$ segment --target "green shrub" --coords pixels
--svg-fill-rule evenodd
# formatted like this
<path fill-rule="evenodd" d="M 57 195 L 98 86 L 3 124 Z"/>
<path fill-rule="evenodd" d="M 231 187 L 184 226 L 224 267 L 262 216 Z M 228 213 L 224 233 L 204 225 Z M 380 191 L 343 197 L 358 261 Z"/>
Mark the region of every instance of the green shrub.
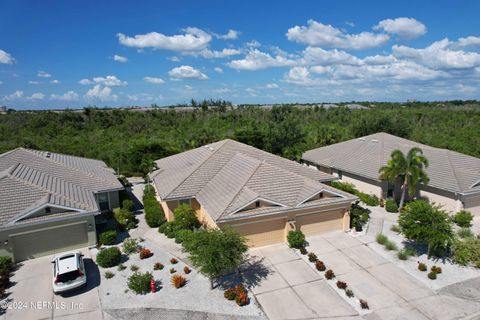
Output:
<path fill-rule="evenodd" d="M 175 238 L 176 234 L 179 229 L 176 224 L 175 221 L 172 221 L 165 223 L 162 225 L 163 233 L 169 238 Z"/>
<path fill-rule="evenodd" d="M 409 256 L 405 251 L 406 250 L 400 250 L 399 252 L 398 250 L 397 257 L 401 260 L 408 260 Z"/>
<path fill-rule="evenodd" d="M 464 238 L 466 239 L 458 240 L 454 241 L 452 248 L 453 255 L 452 258 L 455 263 L 466 266 L 470 264 L 475 264 L 480 262 L 480 239 L 474 238 Z"/>
<path fill-rule="evenodd" d="M 164 223 L 160 225 L 158 229 L 159 233 L 165 234 L 165 232 L 168 227 L 168 222 L 166 223 Z"/>
<path fill-rule="evenodd" d="M 397 225 L 392 225 L 390 229 L 392 231 L 397 233 L 401 233 L 401 228 Z"/>
<path fill-rule="evenodd" d="M 118 224 L 119 224 L 123 227 L 126 228 L 129 222 L 135 221 L 135 217 L 133 213 L 124 209 L 125 208 L 114 208 L 113 211 L 114 217 Z"/>
<path fill-rule="evenodd" d="M 134 202 L 132 200 L 126 199 L 127 200 L 123 200 L 122 205 L 122 209 L 124 209 L 130 212 L 133 212 L 134 208 Z"/>
<path fill-rule="evenodd" d="M 472 218 L 473 220 L 473 215 L 468 211 L 463 210 L 456 213 L 453 218 L 454 223 L 463 228 L 467 228 L 471 226 Z"/>
<path fill-rule="evenodd" d="M 398 212 L 398 207 L 396 201 L 394 199 L 388 198 L 385 202 L 385 209 L 387 212 L 396 213 Z"/>
<path fill-rule="evenodd" d="M 137 265 L 133 264 L 130 266 L 130 270 L 134 272 L 136 272 L 140 269 L 139 268 Z"/>
<path fill-rule="evenodd" d="M 318 259 L 316 254 L 312 252 L 308 253 L 308 260 L 311 262 L 316 262 Z"/>
<path fill-rule="evenodd" d="M 118 271 L 122 271 L 126 269 L 127 267 L 123 264 L 119 264 L 117 268 Z"/>
<path fill-rule="evenodd" d="M 368 209 L 360 206 L 358 201 L 357 201 L 351 206 L 350 213 L 350 226 L 351 228 L 355 228 L 360 231 L 362 228 L 368 221 L 370 214 L 371 211 Z"/>
<path fill-rule="evenodd" d="M 98 252 L 96 259 L 97 264 L 101 267 L 106 268 L 112 267 L 117 265 L 120 263 L 121 259 L 121 254 L 120 250 L 116 247 L 112 247 L 104 249 L 103 249 Z"/>
<path fill-rule="evenodd" d="M 124 240 L 123 245 L 123 252 L 128 255 L 132 254 L 137 252 L 139 248 L 138 247 L 138 240 L 133 238 L 128 238 Z"/>
<path fill-rule="evenodd" d="M 131 275 L 128 279 L 128 287 L 137 294 L 145 294 L 149 292 L 150 290 L 150 283 L 153 278 L 153 276 L 150 272 L 142 273 L 135 272 L 135 273 Z"/>
<path fill-rule="evenodd" d="M 101 233 L 100 232 L 99 240 L 101 244 L 106 245 L 112 245 L 116 243 L 117 235 L 117 231 L 115 230 L 107 230 Z"/>
<path fill-rule="evenodd" d="M 390 251 L 394 250 L 398 250 L 398 249 L 397 245 L 393 242 L 391 241 L 387 241 L 385 244 L 385 248 Z"/>
<path fill-rule="evenodd" d="M 195 210 L 187 204 L 182 204 L 176 208 L 175 207 L 174 214 L 174 219 L 176 227 L 179 229 L 193 230 L 199 228 L 201 225 L 197 218 Z"/>
<path fill-rule="evenodd" d="M 175 242 L 178 243 L 182 243 L 189 240 L 194 231 L 190 230 L 185 230 L 181 229 L 183 230 L 178 230 L 175 234 Z"/>
<path fill-rule="evenodd" d="M 388 241 L 388 237 L 382 234 L 377 234 L 376 239 L 377 243 L 382 244 L 380 245 L 385 245 Z"/>
<path fill-rule="evenodd" d="M 331 184 L 331 186 L 335 188 L 343 191 L 349 193 L 356 195 L 358 192 L 358 191 L 353 184 L 349 183 L 342 182 L 336 181 L 332 181 Z"/>
<path fill-rule="evenodd" d="M 304 246 L 305 242 L 305 236 L 301 230 L 290 230 L 287 235 L 287 239 L 288 243 L 291 248 L 300 248 Z"/>
<path fill-rule="evenodd" d="M 165 222 L 165 215 L 161 206 L 159 202 L 157 201 L 155 191 L 152 185 L 147 185 L 144 190 L 143 201 L 144 208 L 145 214 L 145 219 L 148 226 L 153 228 L 158 227 Z"/>
<path fill-rule="evenodd" d="M 427 265 L 424 263 L 419 262 L 418 265 L 418 270 L 424 272 L 427 270 Z"/>
<path fill-rule="evenodd" d="M 463 239 L 468 238 L 474 237 L 474 235 L 470 229 L 468 228 L 461 228 L 457 233 L 458 236 Z"/>
<path fill-rule="evenodd" d="M 432 271 L 428 273 L 428 277 L 429 279 L 434 280 L 437 278 L 437 273 Z"/>
<path fill-rule="evenodd" d="M 361 192 L 359 192 L 356 194 L 362 202 L 369 206 L 377 206 L 381 203 L 380 202 L 379 198 L 375 195 L 368 194 Z"/>
<path fill-rule="evenodd" d="M 115 274 L 114 273 L 110 271 L 106 271 L 105 274 L 104 273 L 106 279 L 110 279 L 114 277 Z"/>
<path fill-rule="evenodd" d="M 11 257 L 7 256 L 0 256 L 0 275 L 9 275 L 13 268 L 13 261 Z"/>
<path fill-rule="evenodd" d="M 417 254 L 414 248 L 406 248 L 402 250 L 409 256 L 412 257 L 412 256 L 416 256 Z"/>

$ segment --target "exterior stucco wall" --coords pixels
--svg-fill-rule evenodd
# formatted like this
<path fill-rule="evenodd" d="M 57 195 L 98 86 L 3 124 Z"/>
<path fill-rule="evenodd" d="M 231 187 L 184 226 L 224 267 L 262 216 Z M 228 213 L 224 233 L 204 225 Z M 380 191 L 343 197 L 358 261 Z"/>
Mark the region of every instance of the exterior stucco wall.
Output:
<path fill-rule="evenodd" d="M 198 202 L 197 200 L 193 199 L 192 198 L 191 205 L 194 210 L 195 210 L 197 218 L 201 223 L 209 228 L 217 228 L 217 225 L 210 216 Z"/>
<path fill-rule="evenodd" d="M 337 175 L 342 182 L 350 183 L 357 187 L 358 190 L 365 193 L 375 195 L 380 198 L 383 195 L 382 184 L 379 182 L 348 173 L 342 172 L 341 173 L 337 172 Z"/>
<path fill-rule="evenodd" d="M 112 191 L 114 192 L 109 192 L 109 206 L 112 211 L 115 208 L 119 208 L 120 206 L 120 199 L 119 192 L 117 191 Z"/>
<path fill-rule="evenodd" d="M 480 195 L 476 195 L 472 196 L 464 196 L 463 199 L 463 206 L 465 210 L 469 211 L 473 214 L 477 216 L 480 216 Z"/>
<path fill-rule="evenodd" d="M 75 217 L 70 217 L 66 219 L 59 220 L 53 221 L 49 221 L 40 223 L 21 225 L 23 226 L 7 229 L 0 229 L 0 256 L 6 255 L 14 258 L 13 253 L 13 243 L 11 235 L 23 232 L 35 231 L 36 230 L 48 228 L 52 228 L 63 225 L 76 223 L 84 221 L 87 225 L 88 237 L 88 245 L 91 246 L 95 245 L 97 242 L 94 216 L 89 214 L 90 215 L 82 215 Z"/>
<path fill-rule="evenodd" d="M 174 200 L 176 201 L 160 201 L 160 203 L 162 207 L 166 217 L 167 221 L 172 221 L 174 218 L 173 212 L 178 205 L 178 201 Z"/>
<path fill-rule="evenodd" d="M 462 209 L 462 205 L 461 202 L 453 198 L 442 195 L 424 190 L 420 190 L 418 199 L 419 198 L 427 200 L 431 203 L 434 203 L 442 206 L 442 209 L 452 213 L 456 212 Z"/>

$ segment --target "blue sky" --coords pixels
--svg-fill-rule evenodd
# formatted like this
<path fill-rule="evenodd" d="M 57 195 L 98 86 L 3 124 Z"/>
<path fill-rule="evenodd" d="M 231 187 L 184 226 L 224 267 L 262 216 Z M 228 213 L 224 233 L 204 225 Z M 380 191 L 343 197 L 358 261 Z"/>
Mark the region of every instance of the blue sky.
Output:
<path fill-rule="evenodd" d="M 297 1 L 78 1 L 7 1 L 0 3 L 0 104 L 22 109 L 60 108 L 85 106 L 163 105 L 187 102 L 192 98 L 223 98 L 238 103 L 326 102 L 361 100 L 400 101 L 410 100 L 480 99 L 480 3 L 476 1 Z"/>

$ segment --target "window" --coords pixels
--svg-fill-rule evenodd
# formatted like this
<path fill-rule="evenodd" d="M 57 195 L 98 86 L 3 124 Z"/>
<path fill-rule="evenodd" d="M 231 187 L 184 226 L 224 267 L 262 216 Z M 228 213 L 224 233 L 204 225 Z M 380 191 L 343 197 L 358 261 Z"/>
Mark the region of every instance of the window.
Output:
<path fill-rule="evenodd" d="M 109 204 L 109 202 L 108 193 L 99 193 L 101 194 L 97 194 L 98 205 L 99 205 L 101 211 L 105 211 L 110 209 Z"/>
<path fill-rule="evenodd" d="M 260 207 L 260 201 L 256 201 L 255 204 L 256 208 Z"/>
<path fill-rule="evenodd" d="M 48 214 L 52 213 L 51 212 L 51 208 L 50 207 L 46 207 L 45 209 L 45 213 Z"/>

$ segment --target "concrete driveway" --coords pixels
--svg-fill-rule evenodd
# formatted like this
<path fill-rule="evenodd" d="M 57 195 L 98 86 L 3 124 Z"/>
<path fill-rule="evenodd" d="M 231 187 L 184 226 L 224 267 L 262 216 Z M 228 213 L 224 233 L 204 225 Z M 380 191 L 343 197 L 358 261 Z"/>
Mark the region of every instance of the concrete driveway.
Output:
<path fill-rule="evenodd" d="M 298 250 L 293 250 L 283 244 L 253 249 L 249 250 L 253 261 L 261 261 L 265 269 L 261 277 L 255 276 L 256 272 L 246 267 L 243 274 L 247 284 L 251 278 L 252 292 L 269 319 L 298 319 L 319 318 L 364 319 L 459 319 L 480 317 L 480 302 L 470 296 L 464 297 L 460 294 L 452 295 L 453 290 L 438 293 L 420 283 L 413 277 L 392 262 L 386 260 L 361 241 L 341 232 L 333 232 L 327 234 L 308 238 L 308 251 L 313 252 L 337 275 L 335 280 L 326 281 L 322 273 L 315 270 L 313 264 L 308 262 L 307 257 L 300 255 Z M 355 298 L 348 298 L 334 287 L 337 279 L 346 282 L 348 286 L 355 294 Z M 358 303 L 359 298 L 367 300 L 370 308 L 368 311 L 361 310 Z M 462 290 L 462 286 L 457 286 L 455 290 Z"/>
<path fill-rule="evenodd" d="M 103 318 L 98 291 L 98 287 L 100 283 L 100 275 L 97 267 L 90 258 L 90 254 L 88 249 L 83 249 L 87 278 L 87 286 L 67 294 L 59 295 L 53 294 L 51 280 L 52 282 L 52 266 L 51 261 L 54 256 L 47 256 L 22 262 L 13 275 L 11 279 L 13 283 L 12 287 L 8 291 L 9 295 L 1 302 L 8 307 L 0 318 L 5 319 L 33 320 L 36 319 L 62 319 L 66 320 L 75 319 L 101 319 Z"/>

